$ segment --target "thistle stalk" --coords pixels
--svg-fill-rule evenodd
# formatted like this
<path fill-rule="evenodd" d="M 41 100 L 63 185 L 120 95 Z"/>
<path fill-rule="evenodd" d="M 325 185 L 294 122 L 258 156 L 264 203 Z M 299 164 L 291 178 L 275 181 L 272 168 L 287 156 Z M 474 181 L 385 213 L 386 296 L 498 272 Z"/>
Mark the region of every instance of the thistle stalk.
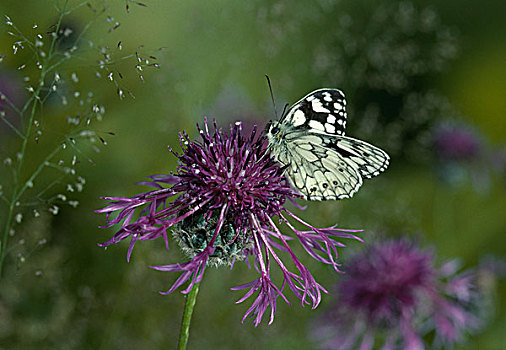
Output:
<path fill-rule="evenodd" d="M 178 350 L 186 350 L 187 344 L 189 337 L 189 333 L 190 329 L 191 319 L 199 290 L 200 283 L 195 283 L 190 291 L 186 297 L 181 326 L 178 344 Z"/>

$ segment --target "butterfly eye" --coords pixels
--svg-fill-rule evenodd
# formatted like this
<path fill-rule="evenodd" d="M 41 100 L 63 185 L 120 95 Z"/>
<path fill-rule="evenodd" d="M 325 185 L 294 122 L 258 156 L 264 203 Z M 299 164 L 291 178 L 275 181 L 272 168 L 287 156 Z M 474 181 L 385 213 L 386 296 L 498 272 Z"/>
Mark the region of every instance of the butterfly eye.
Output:
<path fill-rule="evenodd" d="M 271 126 L 270 133 L 274 135 L 278 133 L 280 129 L 276 126 L 272 127 Z"/>

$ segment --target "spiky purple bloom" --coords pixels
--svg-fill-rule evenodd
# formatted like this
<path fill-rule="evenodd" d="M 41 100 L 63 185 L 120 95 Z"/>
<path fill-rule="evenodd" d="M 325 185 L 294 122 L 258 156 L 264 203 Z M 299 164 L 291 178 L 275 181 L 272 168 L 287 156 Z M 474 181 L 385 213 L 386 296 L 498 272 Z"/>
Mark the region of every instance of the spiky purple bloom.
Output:
<path fill-rule="evenodd" d="M 168 175 L 151 176 L 151 181 L 141 183 L 157 189 L 130 197 L 104 197 L 111 203 L 106 207 L 95 212 L 107 214 L 107 228 L 118 224 L 122 226 L 112 238 L 99 246 L 109 246 L 130 237 L 129 259 L 135 242 L 163 238 L 168 249 L 168 228 L 191 261 L 183 263 L 151 267 L 157 270 L 182 272 L 180 276 L 165 294 L 171 293 L 189 280 L 189 285 L 182 293 L 188 293 L 194 284 L 201 281 L 207 265 L 231 265 L 252 255 L 260 277 L 254 281 L 232 288 L 234 290 L 249 289 L 239 303 L 258 292 L 255 300 L 243 317 L 254 316 L 254 324 L 258 325 L 267 309 L 271 308 L 269 324 L 273 322 L 277 299 L 280 295 L 288 303 L 283 291 L 286 285 L 301 301 L 302 305 L 309 304 L 315 309 L 321 301 L 321 293 L 326 291 L 297 257 L 287 242 L 294 238 L 283 234 L 273 220 L 288 227 L 310 255 L 318 261 L 331 265 L 339 272 L 338 248 L 345 246 L 333 238 L 352 238 L 361 240 L 352 234 L 361 230 L 338 229 L 334 226 L 327 228 L 316 228 L 296 216 L 284 207 L 285 201 L 300 197 L 289 185 L 279 165 L 266 152 L 265 136 L 255 137 L 255 129 L 249 138 L 243 137 L 240 122 L 231 127 L 228 133 L 218 129 L 214 122 L 214 133 L 210 132 L 205 121 L 203 130 L 198 127 L 202 141 L 191 141 L 185 132 L 179 135 L 182 153 L 171 151 L 179 160 L 177 171 Z M 281 269 L 284 278 L 281 286 L 276 286 L 269 277 L 272 261 Z M 296 268 L 292 272 L 278 255 L 280 251 L 288 254 Z M 308 230 L 297 230 L 293 225 L 293 220 Z"/>
<path fill-rule="evenodd" d="M 338 301 L 325 316 L 321 326 L 317 331 L 319 338 L 327 338 L 322 347 L 326 349 L 370 349 L 381 344 L 382 349 L 406 349 L 415 350 L 424 348 L 424 342 L 431 338 L 432 346 L 450 346 L 460 341 L 464 332 L 475 329 L 481 324 L 479 318 L 472 309 L 477 305 L 476 274 L 474 270 L 458 273 L 458 265 L 455 260 L 447 262 L 439 268 L 434 267 L 434 256 L 432 252 L 421 249 L 411 242 L 394 240 L 374 244 L 363 252 L 356 255 L 347 263 L 346 275 L 341 279 L 338 288 Z"/>

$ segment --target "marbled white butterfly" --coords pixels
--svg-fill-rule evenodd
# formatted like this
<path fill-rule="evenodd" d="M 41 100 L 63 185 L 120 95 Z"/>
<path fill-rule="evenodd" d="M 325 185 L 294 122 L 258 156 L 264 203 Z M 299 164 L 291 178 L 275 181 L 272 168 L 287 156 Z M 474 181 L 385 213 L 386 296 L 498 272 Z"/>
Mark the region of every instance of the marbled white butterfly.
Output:
<path fill-rule="evenodd" d="M 271 121 L 267 127 L 268 148 L 275 160 L 286 167 L 286 174 L 292 186 L 309 200 L 325 200 L 349 198 L 362 186 L 363 178 L 370 178 L 376 176 L 387 168 L 390 159 L 387 153 L 377 147 L 363 141 L 345 136 L 346 118 L 346 102 L 344 94 L 339 89 L 319 89 L 308 94 L 288 109 L 281 117 L 279 121 Z"/>

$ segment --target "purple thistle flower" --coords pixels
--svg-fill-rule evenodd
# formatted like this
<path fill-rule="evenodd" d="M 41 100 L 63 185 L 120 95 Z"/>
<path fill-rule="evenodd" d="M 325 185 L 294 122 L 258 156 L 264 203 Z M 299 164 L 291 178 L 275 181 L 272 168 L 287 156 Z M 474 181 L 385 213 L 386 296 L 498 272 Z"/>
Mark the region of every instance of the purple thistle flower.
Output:
<path fill-rule="evenodd" d="M 111 203 L 95 212 L 107 214 L 107 228 L 118 224 L 122 226 L 112 238 L 99 246 L 109 246 L 130 237 L 127 259 L 130 259 L 135 242 L 163 238 L 168 249 L 168 229 L 191 261 L 184 263 L 151 267 L 161 271 L 178 271 L 183 273 L 165 294 L 171 293 L 189 280 L 189 286 L 181 293 L 188 293 L 194 284 L 200 282 L 207 265 L 233 265 L 236 261 L 243 260 L 252 255 L 260 277 L 254 281 L 232 288 L 236 290 L 249 289 L 238 302 L 242 302 L 258 292 L 256 299 L 243 317 L 253 316 L 256 327 L 269 306 L 271 311 L 269 324 L 273 322 L 277 299 L 280 295 L 288 303 L 283 293 L 285 285 L 301 300 L 302 305 L 309 304 L 316 309 L 321 299 L 321 293 L 326 291 L 299 260 L 287 242 L 294 238 L 282 234 L 272 217 L 277 217 L 280 224 L 284 223 L 293 232 L 307 252 L 317 260 L 331 265 L 339 272 L 337 248 L 345 246 L 333 238 L 350 238 L 362 240 L 352 234 L 361 230 L 338 229 L 334 226 L 327 228 L 316 228 L 300 219 L 283 206 L 287 202 L 301 197 L 290 186 L 283 174 L 283 169 L 267 154 L 265 136 L 255 137 L 256 128 L 248 139 L 242 136 L 241 122 L 231 126 L 228 134 L 215 126 L 212 135 L 205 120 L 203 129 L 198 128 L 203 141 L 191 141 L 185 132 L 179 135 L 182 153 L 171 151 L 179 160 L 178 172 L 167 175 L 156 175 L 141 184 L 153 186 L 157 189 L 130 197 L 103 197 Z M 282 286 L 278 287 L 270 280 L 270 269 L 273 261 L 281 268 L 284 279 Z M 288 254 L 295 266 L 296 271 L 289 270 L 278 255 L 280 251 Z M 290 221 L 306 227 L 306 231 L 297 230 Z"/>
<path fill-rule="evenodd" d="M 477 274 L 474 269 L 458 273 L 459 267 L 455 260 L 447 262 L 440 268 L 434 268 L 434 256 L 431 252 L 418 248 L 414 243 L 402 240 L 398 241 L 393 240 L 374 244 L 365 251 L 356 255 L 349 261 L 347 270 L 338 286 L 338 301 L 323 318 L 322 326 L 317 329 L 317 337 L 326 339 L 321 348 L 328 349 L 370 349 L 382 342 L 382 349 L 424 349 L 424 340 L 433 339 L 433 346 L 450 346 L 461 340 L 464 332 L 476 329 L 480 326 L 480 318 L 473 309 L 479 302 L 479 294 L 476 287 Z"/>

